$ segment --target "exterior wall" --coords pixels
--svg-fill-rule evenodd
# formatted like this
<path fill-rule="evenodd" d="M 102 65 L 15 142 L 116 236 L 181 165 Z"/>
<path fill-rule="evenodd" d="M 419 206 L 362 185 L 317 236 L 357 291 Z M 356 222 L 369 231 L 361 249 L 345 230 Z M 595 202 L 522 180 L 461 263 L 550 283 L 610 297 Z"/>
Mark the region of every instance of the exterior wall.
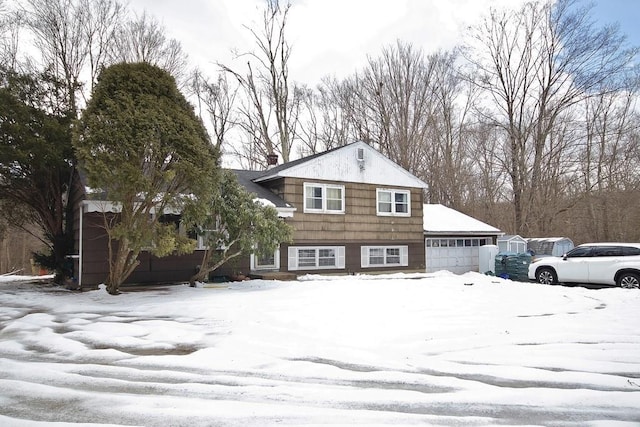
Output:
<path fill-rule="evenodd" d="M 175 255 L 159 258 L 152 255 L 148 252 L 142 252 L 139 257 L 140 264 L 124 283 L 130 284 L 135 283 L 156 283 L 187 282 L 202 262 L 203 251 L 198 250 L 193 253 L 179 256 Z M 84 213 L 83 224 L 84 231 L 82 236 L 84 242 L 82 255 L 83 269 L 82 286 L 95 286 L 106 281 L 109 270 L 108 239 L 102 226 L 103 220 L 102 213 Z M 212 273 L 211 277 L 216 276 L 230 276 L 240 272 L 249 273 L 249 258 L 229 261 L 226 265 Z"/>
<path fill-rule="evenodd" d="M 377 188 L 389 188 L 388 186 L 332 181 L 317 181 L 295 178 L 287 178 L 270 183 L 270 189 L 296 208 L 294 216 L 285 220 L 294 228 L 293 244 L 281 246 L 280 271 L 291 271 L 288 266 L 287 250 L 289 246 L 345 246 L 345 268 L 333 270 L 295 270 L 295 274 L 320 273 L 345 273 L 391 271 L 425 270 L 425 251 L 423 233 L 423 201 L 422 188 L 392 187 L 399 190 L 409 190 L 411 194 L 411 217 L 393 216 L 377 216 L 376 194 Z M 304 213 L 304 182 L 311 183 L 345 185 L 345 210 L 344 214 Z M 381 267 L 361 268 L 361 246 L 408 246 L 408 266 Z"/>
<path fill-rule="evenodd" d="M 332 274 L 375 273 L 394 272 L 414 270 L 425 271 L 425 253 L 424 240 L 416 241 L 397 241 L 391 242 L 369 241 L 356 242 L 334 241 L 325 241 L 311 242 L 303 244 L 296 242 L 291 245 L 282 245 L 280 250 L 281 254 L 280 261 L 280 271 L 290 271 L 298 275 L 311 274 Z M 345 246 L 345 268 L 316 270 L 310 269 L 298 269 L 294 271 L 289 270 L 287 254 L 289 246 L 307 247 L 324 246 Z M 364 269 L 361 265 L 361 246 L 375 246 L 377 245 L 396 246 L 408 246 L 408 266 L 370 267 Z"/>
<path fill-rule="evenodd" d="M 288 178 L 277 187 L 282 198 L 297 209 L 292 218 L 287 218 L 287 222 L 294 227 L 294 241 L 301 244 L 314 243 L 325 241 L 361 242 L 422 241 L 423 231 L 423 198 L 421 189 L 400 187 L 395 189 L 407 190 L 411 191 L 411 217 L 391 216 L 377 216 L 376 211 L 376 189 L 383 187 L 378 185 L 351 183 L 346 183 L 338 181 L 321 181 L 317 183 L 344 185 L 345 189 L 345 214 L 330 214 L 304 213 L 303 188 L 305 182 L 318 182 L 294 178 Z"/>

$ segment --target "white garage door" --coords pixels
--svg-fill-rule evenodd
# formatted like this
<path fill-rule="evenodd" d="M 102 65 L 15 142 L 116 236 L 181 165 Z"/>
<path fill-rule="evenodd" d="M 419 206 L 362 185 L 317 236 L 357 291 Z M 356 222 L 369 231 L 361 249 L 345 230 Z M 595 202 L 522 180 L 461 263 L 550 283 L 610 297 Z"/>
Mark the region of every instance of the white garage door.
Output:
<path fill-rule="evenodd" d="M 455 238 L 425 238 L 426 272 L 433 272 L 441 270 L 446 270 L 458 274 L 479 270 L 479 247 L 483 245 L 492 243 L 490 238 L 472 238 L 474 237 L 462 238 L 457 237 Z"/>

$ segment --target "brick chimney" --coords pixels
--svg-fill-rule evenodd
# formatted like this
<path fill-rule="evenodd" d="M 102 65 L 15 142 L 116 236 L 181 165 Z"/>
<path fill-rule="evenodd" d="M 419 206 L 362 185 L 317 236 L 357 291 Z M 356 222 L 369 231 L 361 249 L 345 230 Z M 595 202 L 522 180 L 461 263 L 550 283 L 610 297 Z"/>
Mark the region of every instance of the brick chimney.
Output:
<path fill-rule="evenodd" d="M 271 153 L 267 155 L 267 164 L 268 168 L 272 167 L 278 164 L 278 155 L 274 153 Z"/>

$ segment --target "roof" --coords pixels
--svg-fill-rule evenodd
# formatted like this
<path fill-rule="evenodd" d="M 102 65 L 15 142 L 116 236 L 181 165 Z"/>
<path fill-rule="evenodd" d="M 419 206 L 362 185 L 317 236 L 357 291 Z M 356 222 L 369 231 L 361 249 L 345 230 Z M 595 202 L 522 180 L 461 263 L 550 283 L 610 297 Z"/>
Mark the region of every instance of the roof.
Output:
<path fill-rule="evenodd" d="M 257 183 L 287 177 L 314 180 L 336 181 L 375 184 L 383 186 L 415 188 L 427 188 L 427 184 L 364 142 L 360 141 L 279 165 L 266 171 L 252 180 Z"/>
<path fill-rule="evenodd" d="M 497 235 L 503 234 L 500 230 L 463 213 L 440 204 L 423 204 L 423 225 L 425 233 L 434 234 L 461 234 L 478 235 L 482 234 Z"/>
<path fill-rule="evenodd" d="M 570 241 L 572 240 L 566 237 L 536 237 L 534 238 L 528 238 L 524 239 L 530 242 L 558 242 L 563 240 Z"/>
<path fill-rule="evenodd" d="M 255 183 L 253 180 L 263 175 L 265 171 L 234 170 L 233 170 L 232 171 L 236 176 L 240 185 L 241 185 L 250 193 L 255 194 L 256 198 L 259 199 L 265 200 L 277 208 L 294 208 L 280 197 L 268 189 L 259 184 Z"/>

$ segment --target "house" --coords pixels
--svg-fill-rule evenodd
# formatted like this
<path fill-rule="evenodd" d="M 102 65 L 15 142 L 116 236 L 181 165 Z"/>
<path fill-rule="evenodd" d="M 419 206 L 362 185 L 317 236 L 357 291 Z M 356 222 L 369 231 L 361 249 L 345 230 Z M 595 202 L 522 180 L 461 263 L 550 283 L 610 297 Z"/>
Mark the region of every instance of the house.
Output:
<path fill-rule="evenodd" d="M 293 243 L 282 246 L 273 254 L 259 259 L 253 256 L 228 263 L 214 274 L 222 275 L 238 272 L 260 276 L 276 273 L 295 275 L 313 273 L 339 273 L 348 274 L 360 272 L 425 270 L 425 249 L 423 235 L 423 191 L 426 187 L 425 183 L 365 143 L 357 142 L 339 148 L 273 167 L 264 171 L 234 171 L 240 183 L 263 202 L 274 206 L 282 219 L 294 227 Z M 81 285 L 95 285 L 104 281 L 108 274 L 107 251 L 107 240 L 101 225 L 103 212 L 113 209 L 108 202 L 83 198 L 78 204 L 76 243 L 77 252 L 76 269 Z M 157 258 L 146 252 L 139 256 L 140 264 L 127 281 L 135 283 L 170 282 L 188 280 L 201 262 L 203 247 L 199 246 L 193 254 Z"/>
<path fill-rule="evenodd" d="M 426 262 L 426 272 L 434 272 L 440 270 L 447 270 L 457 274 L 461 274 L 470 271 L 479 271 L 480 246 L 496 244 L 497 239 L 504 234 L 498 229 L 460 212 L 440 204 L 426 204 L 423 206 L 424 218 L 423 224 Z"/>

